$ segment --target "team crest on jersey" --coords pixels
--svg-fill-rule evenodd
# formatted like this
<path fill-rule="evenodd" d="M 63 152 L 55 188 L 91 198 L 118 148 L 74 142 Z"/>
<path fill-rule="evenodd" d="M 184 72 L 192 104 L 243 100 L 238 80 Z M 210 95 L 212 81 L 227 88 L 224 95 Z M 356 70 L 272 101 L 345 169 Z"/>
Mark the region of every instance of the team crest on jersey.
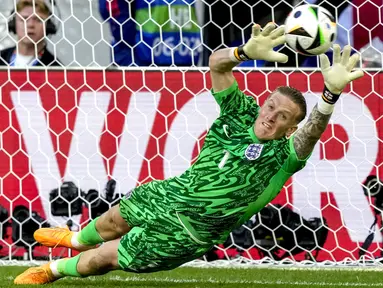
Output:
<path fill-rule="evenodd" d="M 248 160 L 256 160 L 261 155 L 263 147 L 263 144 L 250 144 L 247 148 L 245 152 L 245 155 Z"/>

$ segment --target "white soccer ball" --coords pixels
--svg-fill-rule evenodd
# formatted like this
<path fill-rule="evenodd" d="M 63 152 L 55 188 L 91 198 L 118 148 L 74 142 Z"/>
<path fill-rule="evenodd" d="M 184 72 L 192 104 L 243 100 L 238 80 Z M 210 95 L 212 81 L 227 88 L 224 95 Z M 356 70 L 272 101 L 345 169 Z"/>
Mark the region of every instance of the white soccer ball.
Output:
<path fill-rule="evenodd" d="M 329 50 L 336 38 L 336 26 L 335 19 L 328 10 L 316 5 L 305 4 L 297 7 L 292 10 L 285 21 L 285 27 L 286 41 L 289 47 L 301 54 L 308 55 L 318 55 L 324 53 Z"/>

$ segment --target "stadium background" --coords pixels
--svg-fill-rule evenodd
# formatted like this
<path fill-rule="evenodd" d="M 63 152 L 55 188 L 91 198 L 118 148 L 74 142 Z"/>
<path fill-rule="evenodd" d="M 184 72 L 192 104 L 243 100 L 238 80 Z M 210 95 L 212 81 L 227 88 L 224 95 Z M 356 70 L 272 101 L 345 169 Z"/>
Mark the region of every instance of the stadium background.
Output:
<path fill-rule="evenodd" d="M 53 43 L 57 52 L 56 54 L 66 67 L 75 67 L 99 66 L 104 67 L 110 65 L 110 51 L 111 33 L 107 22 L 103 23 L 104 21 L 101 17 L 98 8 L 98 1 L 79 1 L 61 0 L 56 2 L 58 8 L 55 14 L 60 21 L 60 27 L 56 35 L 51 36 L 52 43 L 49 43 L 48 47 L 53 49 Z M 3 0 L 0 9 L 0 39 L 3 39 L 0 43 L 0 50 L 14 43 L 7 37 L 8 33 L 6 24 L 12 8 L 14 5 L 14 0 Z M 201 10 L 200 8 L 198 18 L 202 20 Z"/>
<path fill-rule="evenodd" d="M 210 85 L 207 67 L 188 69 L 146 68 L 103 70 L 110 62 L 110 37 L 108 23 L 103 24 L 95 1 L 59 1 L 61 25 L 58 34 L 52 37 L 50 47 L 56 47 L 57 55 L 68 69 L 56 69 L 25 71 L 4 69 L 0 71 L 1 95 L 2 102 L 0 107 L 1 131 L 0 171 L 1 181 L 1 205 L 11 212 L 16 205 L 25 205 L 31 211 L 36 211 L 52 225 L 66 223 L 68 217 L 54 217 L 50 212 L 49 193 L 64 181 L 72 180 L 84 190 L 95 189 L 101 191 L 110 176 L 118 180 L 117 191 L 125 193 L 140 183 L 176 175 L 185 170 L 196 156 L 206 130 L 219 112 L 209 92 Z M 306 218 L 323 216 L 327 219 L 330 233 L 317 261 L 334 261 L 357 260 L 360 246 L 369 234 L 374 215 L 371 200 L 363 194 L 363 183 L 368 175 L 382 175 L 383 127 L 383 75 L 378 67 L 369 71 L 365 77 L 346 91 L 320 144 L 316 148 L 306 168 L 291 179 L 274 203 L 286 205 Z M 322 89 L 321 74 L 313 70 L 292 67 L 282 71 L 270 68 L 253 71 L 246 69 L 236 72 L 240 87 L 258 99 L 261 104 L 268 92 L 280 85 L 292 85 L 306 92 L 309 108 L 314 105 Z M 34 253 L 13 243 L 11 236 L 13 227 L 7 227 L 8 237 L 2 240 L 0 254 L 3 260 L 9 260 L 22 256 L 30 260 L 36 256 L 47 255 L 48 251 L 40 247 L 34 248 Z M 6 0 L 0 8 L 0 33 L 2 49 L 11 43 L 6 37 L 6 18 L 14 1 Z M 369 252 L 373 257 L 380 256 L 382 236 L 377 232 Z M 87 209 L 83 209 L 83 214 L 70 217 L 77 227 L 86 222 L 89 216 Z M 53 256 L 65 256 L 69 251 L 57 250 Z M 372 30 L 373 35 L 382 25 L 381 19 Z M 292 260 L 303 260 L 304 255 L 300 254 Z"/>

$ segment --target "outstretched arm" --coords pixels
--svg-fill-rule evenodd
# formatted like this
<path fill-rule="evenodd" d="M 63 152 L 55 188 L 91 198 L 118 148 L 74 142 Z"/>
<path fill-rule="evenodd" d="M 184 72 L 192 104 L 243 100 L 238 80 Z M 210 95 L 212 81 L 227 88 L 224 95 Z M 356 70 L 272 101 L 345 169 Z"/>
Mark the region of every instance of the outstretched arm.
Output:
<path fill-rule="evenodd" d="M 334 45 L 333 64 L 331 67 L 328 57 L 324 54 L 320 56 L 322 74 L 324 78 L 325 86 L 322 96 L 318 103 L 313 109 L 309 116 L 308 120 L 303 127 L 296 132 L 294 138 L 294 147 L 299 159 L 305 159 L 312 151 L 326 128 L 334 108 L 335 104 L 346 85 L 352 81 L 363 76 L 363 71 L 360 70 L 352 71 L 359 60 L 359 55 L 355 54 L 350 57 L 351 51 L 351 46 L 345 46 L 342 55 L 341 54 L 339 45 Z"/>
<path fill-rule="evenodd" d="M 233 60 L 231 56 L 233 52 L 231 48 L 225 48 L 216 51 L 210 56 L 209 61 L 210 75 L 212 83 L 212 87 L 215 92 L 221 91 L 226 89 L 232 85 L 235 80 L 234 76 L 231 70 L 241 62 Z"/>
<path fill-rule="evenodd" d="M 287 62 L 287 56 L 283 54 L 273 51 L 273 48 L 286 42 L 284 31 L 284 25 L 277 28 L 274 23 L 268 23 L 262 31 L 258 24 L 253 25 L 252 36 L 246 44 L 235 48 L 226 48 L 218 50 L 210 55 L 209 62 L 210 74 L 212 82 L 212 87 L 215 92 L 224 90 L 230 87 L 233 83 L 235 79 L 231 70 L 242 61 L 253 60 L 265 60 L 271 62 Z"/>
<path fill-rule="evenodd" d="M 318 109 L 318 105 L 315 106 L 309 116 L 309 118 L 305 125 L 295 133 L 294 140 L 294 147 L 296 151 L 297 155 L 299 159 L 304 159 L 311 153 L 322 134 L 324 132 L 331 117 L 331 114 L 325 114 L 321 113 Z"/>

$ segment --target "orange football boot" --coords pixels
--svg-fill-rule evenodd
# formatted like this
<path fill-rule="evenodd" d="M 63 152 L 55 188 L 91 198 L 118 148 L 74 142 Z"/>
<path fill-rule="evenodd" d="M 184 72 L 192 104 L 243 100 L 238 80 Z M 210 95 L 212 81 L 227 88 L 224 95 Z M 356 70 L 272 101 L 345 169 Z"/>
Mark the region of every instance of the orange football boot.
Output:
<path fill-rule="evenodd" d="M 68 227 L 64 228 L 58 227 L 54 228 L 41 228 L 35 231 L 33 236 L 36 241 L 44 246 L 56 248 L 57 247 L 64 247 L 73 249 L 77 249 L 72 246 L 71 239 L 74 233 L 74 232 L 70 231 Z"/>
<path fill-rule="evenodd" d="M 50 268 L 50 263 L 37 267 L 33 267 L 28 269 L 21 274 L 16 277 L 14 281 L 14 284 L 44 284 L 52 282 L 58 279 L 53 274 Z"/>

